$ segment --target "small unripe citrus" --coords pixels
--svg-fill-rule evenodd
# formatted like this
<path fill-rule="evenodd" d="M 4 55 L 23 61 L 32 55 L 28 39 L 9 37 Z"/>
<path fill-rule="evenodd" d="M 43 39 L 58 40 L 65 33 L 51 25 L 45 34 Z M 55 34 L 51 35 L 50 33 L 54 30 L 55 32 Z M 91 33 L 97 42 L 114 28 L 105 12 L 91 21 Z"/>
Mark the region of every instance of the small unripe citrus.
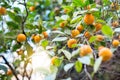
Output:
<path fill-rule="evenodd" d="M 100 35 L 96 35 L 97 41 L 103 41 L 104 40 L 104 36 Z"/>
<path fill-rule="evenodd" d="M 6 13 L 6 8 L 4 7 L 0 7 L 0 15 L 5 15 Z"/>
<path fill-rule="evenodd" d="M 102 24 L 100 23 L 95 23 L 94 27 L 95 25 L 95 31 L 97 31 L 101 30 L 102 26 Z"/>
<path fill-rule="evenodd" d="M 99 54 L 98 52 L 99 57 L 102 57 L 102 61 L 107 61 L 111 59 L 113 55 L 110 49 L 108 48 L 101 48 L 103 49 L 99 50 Z"/>
<path fill-rule="evenodd" d="M 64 21 L 60 23 L 60 27 L 63 28 L 67 25 L 67 21 Z"/>
<path fill-rule="evenodd" d="M 72 48 L 74 44 L 77 44 L 77 40 L 75 39 L 71 39 L 67 41 L 67 44 L 69 48 Z"/>
<path fill-rule="evenodd" d="M 24 50 L 20 49 L 18 51 L 17 49 L 17 54 L 20 55 L 22 55 L 24 52 Z"/>
<path fill-rule="evenodd" d="M 12 75 L 12 71 L 10 69 L 7 71 L 7 75 Z"/>
<path fill-rule="evenodd" d="M 118 21 L 114 21 L 113 23 L 112 21 L 112 26 L 114 27 L 118 27 L 119 26 L 119 22 Z"/>
<path fill-rule="evenodd" d="M 83 29 L 84 29 L 82 25 L 78 25 L 80 26 L 77 26 L 77 31 L 78 29 L 80 33 Z"/>
<path fill-rule="evenodd" d="M 118 47 L 120 43 L 119 40 L 113 40 L 112 43 L 113 47 Z"/>
<path fill-rule="evenodd" d="M 53 56 L 55 57 L 52 57 L 51 62 L 52 66 L 53 65 L 55 64 L 55 60 L 59 58 L 57 56 Z"/>
<path fill-rule="evenodd" d="M 17 39 L 18 42 L 22 42 L 26 40 L 26 36 L 23 34 L 18 34 Z"/>
<path fill-rule="evenodd" d="M 35 10 L 35 6 L 31 6 L 30 8 L 29 6 L 29 9 L 31 12 Z"/>
<path fill-rule="evenodd" d="M 45 39 L 46 38 L 48 37 L 48 34 L 45 30 L 42 34 L 43 34 Z"/>
<path fill-rule="evenodd" d="M 90 10 L 91 6 L 89 5 L 83 8 L 86 10 Z"/>
<path fill-rule="evenodd" d="M 80 50 L 80 54 L 81 58 L 83 56 L 85 56 L 92 53 L 93 51 L 89 45 L 85 45 L 81 47 Z"/>
<path fill-rule="evenodd" d="M 41 42 L 39 41 L 43 38 L 41 36 L 37 35 L 34 37 L 34 42 L 36 43 Z"/>
<path fill-rule="evenodd" d="M 89 39 L 91 36 L 90 32 L 86 31 L 84 34 L 85 37 Z"/>
<path fill-rule="evenodd" d="M 71 31 L 71 36 L 74 37 L 75 37 L 81 33 L 76 29 Z"/>
<path fill-rule="evenodd" d="M 88 25 L 89 25 L 93 24 L 94 20 L 94 16 L 90 13 L 87 13 L 84 17 L 84 22 Z"/>

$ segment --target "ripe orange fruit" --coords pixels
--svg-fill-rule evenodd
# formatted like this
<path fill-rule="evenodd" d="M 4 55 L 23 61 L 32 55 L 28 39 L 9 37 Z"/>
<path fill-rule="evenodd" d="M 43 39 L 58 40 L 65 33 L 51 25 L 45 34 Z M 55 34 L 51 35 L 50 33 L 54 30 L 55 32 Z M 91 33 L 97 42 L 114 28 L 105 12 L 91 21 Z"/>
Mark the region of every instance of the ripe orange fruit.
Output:
<path fill-rule="evenodd" d="M 99 41 L 103 41 L 104 37 L 105 36 L 100 35 L 96 35 L 96 37 L 97 39 L 95 40 Z"/>
<path fill-rule="evenodd" d="M 78 29 L 80 33 L 83 29 L 84 29 L 82 25 L 78 25 L 80 26 L 77 26 L 77 31 Z"/>
<path fill-rule="evenodd" d="M 6 13 L 6 8 L 4 7 L 0 7 L 0 15 L 5 15 Z"/>
<path fill-rule="evenodd" d="M 99 51 L 105 47 L 103 46 L 99 46 L 98 48 L 98 52 Z"/>
<path fill-rule="evenodd" d="M 35 10 L 35 6 L 31 6 L 30 8 L 29 6 L 29 9 L 31 12 Z"/>
<path fill-rule="evenodd" d="M 80 56 L 82 57 L 92 53 L 93 51 L 89 45 L 85 45 L 81 47 L 80 50 Z"/>
<path fill-rule="evenodd" d="M 59 58 L 57 56 L 53 56 L 55 57 L 52 57 L 51 62 L 52 66 L 53 65 L 55 64 L 55 60 Z"/>
<path fill-rule="evenodd" d="M 90 13 L 87 13 L 84 17 L 84 22 L 88 25 L 89 25 L 93 24 L 94 20 L 94 16 Z"/>
<path fill-rule="evenodd" d="M 67 25 L 67 21 L 64 21 L 60 23 L 60 27 L 63 28 Z"/>
<path fill-rule="evenodd" d="M 41 36 L 37 35 L 33 38 L 35 43 L 37 43 L 43 38 Z"/>
<path fill-rule="evenodd" d="M 26 36 L 23 34 L 18 34 L 17 39 L 18 42 L 22 42 L 26 40 Z"/>
<path fill-rule="evenodd" d="M 75 37 L 81 33 L 76 29 L 71 31 L 71 36 L 74 37 Z"/>
<path fill-rule="evenodd" d="M 113 47 L 118 47 L 120 43 L 119 40 L 113 40 L 112 43 Z"/>
<path fill-rule="evenodd" d="M 119 26 L 119 22 L 118 21 L 114 21 L 113 23 L 112 21 L 112 26 L 114 27 L 118 27 Z"/>
<path fill-rule="evenodd" d="M 89 39 L 91 36 L 90 32 L 86 31 L 84 34 L 85 37 Z"/>
<path fill-rule="evenodd" d="M 77 40 L 73 39 L 71 39 L 67 41 L 67 44 L 69 48 L 73 48 L 73 45 L 76 44 L 77 44 Z"/>
<path fill-rule="evenodd" d="M 102 26 L 102 24 L 100 23 L 95 23 L 94 27 L 95 25 L 95 31 L 97 31 L 101 30 Z"/>
<path fill-rule="evenodd" d="M 18 51 L 17 49 L 17 54 L 20 55 L 22 55 L 24 52 L 24 50 L 20 49 Z"/>
<path fill-rule="evenodd" d="M 10 69 L 7 71 L 7 75 L 12 75 L 12 71 Z"/>
<path fill-rule="evenodd" d="M 100 55 L 102 57 L 102 61 L 107 61 L 111 59 L 113 55 L 110 49 L 105 47 L 106 48 L 102 48 L 99 52 L 98 54 L 100 58 Z"/>
<path fill-rule="evenodd" d="M 45 30 L 42 34 L 43 34 L 45 39 L 46 38 L 48 37 L 48 34 Z"/>

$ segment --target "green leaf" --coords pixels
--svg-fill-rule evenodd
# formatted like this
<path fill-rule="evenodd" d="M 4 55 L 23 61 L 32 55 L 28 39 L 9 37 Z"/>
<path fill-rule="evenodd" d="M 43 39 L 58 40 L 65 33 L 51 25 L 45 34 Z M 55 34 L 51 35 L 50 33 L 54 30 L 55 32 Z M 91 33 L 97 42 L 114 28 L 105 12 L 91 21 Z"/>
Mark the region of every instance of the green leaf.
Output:
<path fill-rule="evenodd" d="M 98 70 L 102 61 L 102 57 L 98 57 L 100 58 L 96 59 L 94 66 L 94 72 L 95 74 Z"/>
<path fill-rule="evenodd" d="M 85 56 L 77 59 L 79 60 L 79 61 L 84 64 L 90 65 L 91 60 L 90 62 L 90 56 Z"/>
<path fill-rule="evenodd" d="M 2 70 L 6 72 L 7 72 L 7 67 L 3 65 L 0 64 L 0 70 Z"/>
<path fill-rule="evenodd" d="M 61 64 L 63 60 L 62 58 L 55 58 L 54 63 L 55 66 L 59 67 Z"/>
<path fill-rule="evenodd" d="M 15 13 L 11 12 L 12 11 L 7 11 L 7 13 L 12 20 L 15 20 Z"/>
<path fill-rule="evenodd" d="M 118 33 L 120 33 L 120 28 L 115 28 L 115 30 L 114 31 Z"/>
<path fill-rule="evenodd" d="M 45 49 L 48 44 L 48 40 L 43 40 L 41 43 L 41 44 Z"/>
<path fill-rule="evenodd" d="M 28 57 L 30 57 L 33 53 L 33 49 L 28 42 L 27 44 L 26 42 L 26 46 L 25 44 L 26 48 Z"/>
<path fill-rule="evenodd" d="M 111 27 L 107 25 L 104 25 L 102 28 L 102 33 L 107 36 L 110 37 L 114 36 L 113 35 L 113 31 Z"/>
<path fill-rule="evenodd" d="M 7 21 L 8 28 L 11 30 L 15 29 L 19 29 L 19 25 L 14 22 L 10 21 L 8 23 Z"/>
<path fill-rule="evenodd" d="M 75 64 L 75 68 L 77 72 L 81 72 L 82 70 L 82 63 L 80 61 L 76 61 Z"/>
<path fill-rule="evenodd" d="M 73 57 L 79 54 L 80 50 L 79 47 L 78 49 L 73 51 L 72 53 L 72 57 Z"/>
<path fill-rule="evenodd" d="M 73 0 L 73 4 L 76 6 L 80 7 L 84 7 L 88 5 L 89 4 L 89 0 Z"/>
<path fill-rule="evenodd" d="M 74 66 L 74 63 L 69 63 L 64 66 L 64 69 L 67 73 L 68 70 Z"/>
<path fill-rule="evenodd" d="M 68 60 L 70 60 L 72 56 L 71 53 L 66 50 L 62 50 L 62 51 Z"/>
<path fill-rule="evenodd" d="M 73 24 L 81 20 L 82 18 L 82 16 L 78 16 L 74 18 L 69 22 L 72 24 Z"/>
<path fill-rule="evenodd" d="M 52 40 L 53 42 L 56 41 L 65 41 L 69 38 L 65 37 L 57 37 Z"/>
<path fill-rule="evenodd" d="M 89 42 L 91 43 L 95 41 L 96 40 L 96 36 L 92 36 L 91 38 L 90 36 Z"/>

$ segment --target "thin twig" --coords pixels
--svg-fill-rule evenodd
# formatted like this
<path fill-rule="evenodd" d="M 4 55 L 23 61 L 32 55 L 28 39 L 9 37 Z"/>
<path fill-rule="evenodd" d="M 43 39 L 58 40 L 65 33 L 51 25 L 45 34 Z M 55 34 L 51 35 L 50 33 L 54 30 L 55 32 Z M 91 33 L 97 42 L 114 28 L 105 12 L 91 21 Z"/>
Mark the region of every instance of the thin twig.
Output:
<path fill-rule="evenodd" d="M 84 70 L 90 80 L 92 80 L 91 76 L 87 70 L 86 65 L 84 65 Z"/>
<path fill-rule="evenodd" d="M 6 59 L 3 55 L 0 55 L 0 57 L 2 57 L 5 62 L 5 63 L 11 70 L 13 74 L 16 78 L 18 80 L 20 79 L 18 78 L 16 73 L 14 69 L 13 68 Z"/>
<path fill-rule="evenodd" d="M 24 0 L 24 5 L 26 13 L 26 15 L 23 20 L 22 23 L 21 27 L 23 34 L 25 34 L 24 27 L 26 21 L 28 16 L 28 11 L 26 3 L 26 1 Z"/>

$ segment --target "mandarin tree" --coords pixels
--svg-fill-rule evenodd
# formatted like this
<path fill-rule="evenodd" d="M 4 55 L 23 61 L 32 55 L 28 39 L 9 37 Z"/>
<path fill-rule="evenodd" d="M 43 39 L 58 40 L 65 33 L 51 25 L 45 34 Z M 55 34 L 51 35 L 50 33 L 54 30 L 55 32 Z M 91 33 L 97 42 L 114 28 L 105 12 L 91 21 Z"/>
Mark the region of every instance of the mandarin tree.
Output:
<path fill-rule="evenodd" d="M 0 80 L 40 80 L 38 79 L 45 80 L 102 80 L 120 80 L 119 75 L 119 64 L 120 58 L 119 54 L 120 50 L 119 42 L 120 38 L 120 12 L 119 8 L 120 2 L 119 0 L 0 0 Z"/>

